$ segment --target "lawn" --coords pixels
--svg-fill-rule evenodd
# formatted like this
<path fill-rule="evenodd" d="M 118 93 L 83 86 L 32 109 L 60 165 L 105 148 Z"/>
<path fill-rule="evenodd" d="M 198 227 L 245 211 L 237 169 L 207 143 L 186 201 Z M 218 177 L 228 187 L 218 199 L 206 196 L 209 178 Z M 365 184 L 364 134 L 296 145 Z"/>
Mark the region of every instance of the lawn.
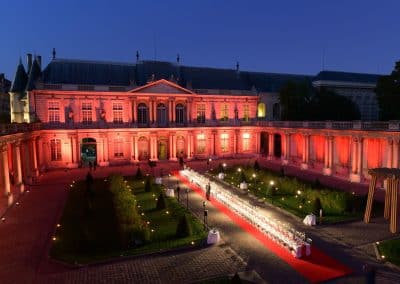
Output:
<path fill-rule="evenodd" d="M 400 239 L 393 239 L 395 240 L 391 240 L 380 242 L 378 246 L 379 251 L 382 257 L 383 255 L 384 259 L 391 262 L 392 263 L 397 265 L 400 266 Z"/>
<path fill-rule="evenodd" d="M 321 202 L 323 213 L 323 223 L 335 223 L 344 221 L 359 220 L 362 218 L 364 212 L 366 200 L 366 196 L 360 196 L 334 189 L 321 186 L 318 181 L 312 183 L 300 181 L 297 178 L 285 176 L 265 169 L 257 169 L 247 166 L 248 167 L 223 168 L 221 165 L 210 173 L 216 177 L 222 169 L 226 175 L 224 181 L 241 191 L 239 185 L 242 179 L 246 179 L 248 186 L 248 191 L 252 193 L 260 199 L 258 200 L 263 200 L 283 209 L 303 219 L 308 214 L 315 211 L 315 200 L 318 198 Z M 382 213 L 382 204 L 378 203 L 374 205 L 374 214 L 378 215 Z"/>
<path fill-rule="evenodd" d="M 118 227 L 112 199 L 113 195 L 108 188 L 108 181 L 101 179 L 94 180 L 92 199 L 87 199 L 85 182 L 77 182 L 70 189 L 69 195 L 61 218 L 57 227 L 50 252 L 51 257 L 70 263 L 87 263 L 124 255 L 132 255 L 155 252 L 182 247 L 188 247 L 198 244 L 204 240 L 206 236 L 202 223 L 194 217 L 181 205 L 174 198 L 166 198 L 167 209 L 161 210 L 156 210 L 156 199 L 162 190 L 161 186 L 152 184 L 152 192 L 144 192 L 144 179 L 136 180 L 127 176 L 127 184 L 131 187 L 137 203 L 137 208 L 143 221 L 147 223 L 150 229 L 150 241 L 143 244 L 131 245 L 127 248 L 121 248 L 118 236 Z M 190 237 L 179 238 L 175 236 L 178 221 L 183 214 L 187 214 L 193 233 Z"/>

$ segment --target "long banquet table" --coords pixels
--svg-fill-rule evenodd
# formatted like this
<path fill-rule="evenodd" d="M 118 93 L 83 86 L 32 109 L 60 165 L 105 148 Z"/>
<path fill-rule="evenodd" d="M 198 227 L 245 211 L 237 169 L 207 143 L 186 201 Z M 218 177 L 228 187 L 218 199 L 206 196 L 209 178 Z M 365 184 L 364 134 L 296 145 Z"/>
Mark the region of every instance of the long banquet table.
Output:
<path fill-rule="evenodd" d="M 231 210 L 254 226 L 269 238 L 291 252 L 294 257 L 299 258 L 310 255 L 311 253 L 311 239 L 307 238 L 304 233 L 298 231 L 286 224 L 275 219 L 266 217 L 258 212 L 257 207 L 242 199 L 237 195 L 232 193 L 221 185 L 215 182 L 191 169 L 185 169 L 178 172 L 184 177 L 192 183 L 196 185 L 205 192 L 208 184 L 211 186 L 210 197 L 215 199 L 222 203 Z"/>

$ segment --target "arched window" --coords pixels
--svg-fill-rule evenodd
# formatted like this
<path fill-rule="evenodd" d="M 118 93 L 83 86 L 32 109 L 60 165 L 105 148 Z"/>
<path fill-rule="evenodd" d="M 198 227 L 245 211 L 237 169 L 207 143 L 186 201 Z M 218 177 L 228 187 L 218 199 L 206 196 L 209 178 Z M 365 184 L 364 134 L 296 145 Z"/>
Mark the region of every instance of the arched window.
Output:
<path fill-rule="evenodd" d="M 138 124 L 142 124 L 143 125 L 148 123 L 148 109 L 145 103 L 141 103 L 138 105 L 137 118 Z"/>
<path fill-rule="evenodd" d="M 280 118 L 280 107 L 279 103 L 275 103 L 274 105 L 273 103 L 273 119 L 275 120 L 279 120 Z"/>
<path fill-rule="evenodd" d="M 257 117 L 260 118 L 265 118 L 266 116 L 266 105 L 264 103 L 260 103 L 258 104 L 257 113 Z"/>
<path fill-rule="evenodd" d="M 175 108 L 175 112 L 176 124 L 184 124 L 185 120 L 185 110 L 183 104 L 177 104 Z"/>
<path fill-rule="evenodd" d="M 163 103 L 159 103 L 157 106 L 157 125 L 160 126 L 165 126 L 167 123 L 167 112 L 166 107 Z"/>

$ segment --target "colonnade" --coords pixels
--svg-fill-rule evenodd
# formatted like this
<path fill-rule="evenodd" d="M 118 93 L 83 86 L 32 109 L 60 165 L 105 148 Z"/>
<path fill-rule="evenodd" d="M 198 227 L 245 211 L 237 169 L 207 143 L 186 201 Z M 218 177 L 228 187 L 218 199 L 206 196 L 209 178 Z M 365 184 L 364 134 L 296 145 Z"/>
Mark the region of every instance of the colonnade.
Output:
<path fill-rule="evenodd" d="M 315 162 L 311 158 L 311 153 L 318 147 L 323 147 L 323 162 L 320 169 L 313 168 L 313 170 L 320 170 L 323 175 L 331 175 L 335 174 L 335 161 L 337 161 L 341 151 L 345 152 L 349 149 L 349 154 L 345 153 L 348 158 L 348 162 L 344 165 L 348 170 L 348 179 L 352 182 L 363 182 L 364 174 L 368 168 L 367 161 L 373 156 L 378 160 L 379 166 L 390 168 L 399 168 L 399 139 L 396 135 L 378 138 L 373 136 L 371 139 L 380 139 L 384 145 L 380 153 L 372 153 L 372 150 L 365 154 L 365 140 L 371 137 L 358 135 L 333 135 L 335 134 L 322 135 L 321 133 L 301 132 L 300 133 L 302 140 L 292 138 L 300 132 L 277 132 L 273 130 L 268 132 L 268 152 L 266 153 L 269 159 L 274 160 L 279 160 L 285 165 L 289 164 L 298 166 L 304 170 L 309 170 L 311 165 Z M 347 137 L 349 142 L 348 149 L 341 149 L 335 140 L 339 137 Z M 324 145 L 311 145 L 310 139 L 314 135 L 323 137 L 324 141 Z M 281 139 L 281 144 L 277 145 L 274 139 L 274 135 L 280 135 Z M 275 147 L 281 147 L 281 156 L 276 156 L 275 151 Z M 299 153 L 292 153 L 293 149 L 301 149 L 301 157 L 294 156 Z M 301 161 L 300 165 L 295 163 L 299 157 Z M 296 144 L 301 143 L 301 145 Z"/>
<path fill-rule="evenodd" d="M 9 199 L 9 203 L 12 202 L 13 197 L 12 193 L 16 190 L 22 193 L 25 189 L 25 184 L 31 184 L 39 174 L 38 164 L 40 163 L 41 152 L 38 153 L 40 143 L 39 142 L 41 138 L 36 136 L 28 139 L 16 138 L 0 145 L 0 152 L 1 176 L 0 180 L 1 188 L 1 195 L 5 196 Z"/>

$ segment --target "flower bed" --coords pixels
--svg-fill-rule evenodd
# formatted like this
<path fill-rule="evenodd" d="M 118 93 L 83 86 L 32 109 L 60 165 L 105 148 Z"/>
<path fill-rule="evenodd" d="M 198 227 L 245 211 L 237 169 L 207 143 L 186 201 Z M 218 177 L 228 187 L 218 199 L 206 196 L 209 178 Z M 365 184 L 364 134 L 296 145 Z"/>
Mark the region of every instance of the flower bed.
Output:
<path fill-rule="evenodd" d="M 299 217 L 304 218 L 307 214 L 312 213 L 319 215 L 319 209 L 323 210 L 323 223 L 332 223 L 350 220 L 361 219 L 365 208 L 366 196 L 358 196 L 354 193 L 350 193 L 324 187 L 319 184 L 318 180 L 313 183 L 304 182 L 292 177 L 289 177 L 263 169 L 259 169 L 251 167 L 237 167 L 233 168 L 225 167 L 220 167 L 210 173 L 217 178 L 222 168 L 225 173 L 224 181 L 239 190 L 240 182 L 247 181 L 248 192 L 251 192 L 261 200 L 264 200 L 284 209 Z M 378 204 L 374 209 L 375 211 L 381 211 L 382 206 Z M 320 204 L 320 209 L 316 203 Z"/>

